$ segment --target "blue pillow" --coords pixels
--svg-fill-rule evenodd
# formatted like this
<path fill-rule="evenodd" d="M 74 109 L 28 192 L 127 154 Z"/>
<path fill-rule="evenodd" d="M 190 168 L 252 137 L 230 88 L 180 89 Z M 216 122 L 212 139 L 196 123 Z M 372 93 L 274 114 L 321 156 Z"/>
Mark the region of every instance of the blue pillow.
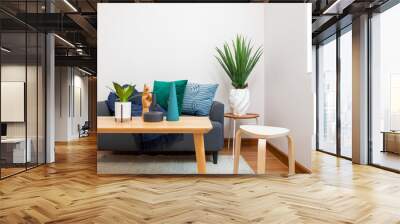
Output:
<path fill-rule="evenodd" d="M 219 84 L 206 84 L 188 83 L 186 87 L 182 107 L 182 113 L 189 115 L 208 116 L 213 102 L 213 101 L 218 85 Z"/>
<path fill-rule="evenodd" d="M 117 96 L 114 92 L 110 92 L 106 101 L 106 103 L 110 112 L 113 114 L 115 113 L 115 109 L 114 104 L 118 101 L 118 97 Z"/>

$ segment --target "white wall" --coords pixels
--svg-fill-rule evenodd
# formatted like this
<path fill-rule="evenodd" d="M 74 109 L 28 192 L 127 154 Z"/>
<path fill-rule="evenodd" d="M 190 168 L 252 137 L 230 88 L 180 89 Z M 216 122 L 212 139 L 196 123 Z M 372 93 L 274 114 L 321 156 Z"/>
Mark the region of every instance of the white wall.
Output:
<path fill-rule="evenodd" d="M 55 141 L 68 141 L 79 138 L 78 124 L 81 125 L 88 120 L 88 78 L 84 76 L 80 71 L 75 68 L 69 67 L 56 67 L 55 94 Z M 81 106 L 82 112 L 81 114 L 79 106 Z"/>
<path fill-rule="evenodd" d="M 124 83 L 129 82 L 136 84 L 138 89 L 142 90 L 144 83 L 152 85 L 154 80 L 172 80 L 187 79 L 192 82 L 205 83 L 219 83 L 216 99 L 223 102 L 228 110 L 228 96 L 231 85 L 229 80 L 215 58 L 216 52 L 215 47 L 222 47 L 224 42 L 232 40 L 236 34 L 242 34 L 252 39 L 256 46 L 262 45 L 264 41 L 264 10 L 262 4 L 111 4 L 98 4 L 98 100 L 105 100 L 109 92 L 107 86 L 111 86 L 113 81 Z M 263 115 L 264 107 L 264 74 L 263 57 L 254 70 L 249 80 L 252 102 L 249 110 Z"/>
<path fill-rule="evenodd" d="M 311 169 L 311 152 L 313 148 L 314 122 L 314 101 L 312 67 L 310 64 L 312 58 L 311 51 L 311 4 L 267 4 L 265 8 L 265 52 L 264 56 L 265 66 L 265 117 L 267 125 L 287 127 L 291 130 L 291 134 L 294 139 L 296 154 L 296 160 L 307 168 Z M 271 142 L 286 153 L 287 147 L 286 141 L 277 140 Z M 287 17 L 281 15 L 291 15 Z"/>
<path fill-rule="evenodd" d="M 215 100 L 224 102 L 228 111 L 228 96 L 231 85 L 229 80 L 214 57 L 216 45 L 221 47 L 225 41 L 230 41 L 238 34 L 242 34 L 252 39 L 256 46 L 264 44 L 264 55 L 254 70 L 249 80 L 249 86 L 251 93 L 251 105 L 249 111 L 262 114 L 260 121 L 264 123 L 264 114 L 267 120 L 266 124 L 288 127 L 292 129 L 297 149 L 296 158 L 306 167 L 310 168 L 313 128 L 313 95 L 311 85 L 311 10 L 309 4 L 264 4 L 260 3 L 230 4 L 98 4 L 98 100 L 105 100 L 109 92 L 107 88 L 113 81 L 136 84 L 141 91 L 143 84 L 151 84 L 155 80 L 170 80 L 187 79 L 192 82 L 220 84 Z M 287 146 L 282 146 L 284 151 Z"/>
<path fill-rule="evenodd" d="M 71 134 L 73 138 L 79 138 L 78 125 L 82 126 L 86 120 L 87 122 L 88 120 L 88 77 L 86 76 L 81 76 L 84 74 L 78 71 L 80 70 L 75 70 L 74 79 L 73 86 L 74 84 L 74 96 L 72 96 L 74 99 L 74 104 L 71 122 L 71 128 L 72 126 Z"/>
<path fill-rule="evenodd" d="M 68 136 L 69 130 L 68 119 L 69 115 L 68 110 L 69 106 L 68 99 L 69 101 L 68 90 L 70 81 L 69 80 L 69 76 L 68 67 L 56 67 L 55 70 L 56 75 L 55 78 L 55 141 L 66 141 L 70 138 Z"/>

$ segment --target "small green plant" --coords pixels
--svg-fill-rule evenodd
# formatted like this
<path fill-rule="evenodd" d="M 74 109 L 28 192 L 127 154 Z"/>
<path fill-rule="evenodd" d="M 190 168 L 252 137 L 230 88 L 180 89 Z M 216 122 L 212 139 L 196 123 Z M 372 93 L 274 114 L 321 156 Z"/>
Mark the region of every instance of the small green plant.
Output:
<path fill-rule="evenodd" d="M 239 35 L 237 35 L 235 40 L 232 41 L 232 51 L 227 42 L 226 41 L 224 45 L 222 50 L 216 47 L 219 57 L 215 56 L 218 61 L 225 71 L 231 80 L 234 88 L 239 89 L 247 88 L 248 84 L 246 82 L 251 72 L 259 60 L 262 54 L 262 50 L 261 45 L 253 54 L 253 47 L 250 40 L 248 42 L 246 38 Z"/>
<path fill-rule="evenodd" d="M 135 85 L 126 85 L 122 86 L 119 84 L 115 82 L 113 82 L 113 84 L 114 90 L 113 90 L 119 99 L 119 102 L 128 102 L 132 96 L 133 92 L 134 94 Z"/>

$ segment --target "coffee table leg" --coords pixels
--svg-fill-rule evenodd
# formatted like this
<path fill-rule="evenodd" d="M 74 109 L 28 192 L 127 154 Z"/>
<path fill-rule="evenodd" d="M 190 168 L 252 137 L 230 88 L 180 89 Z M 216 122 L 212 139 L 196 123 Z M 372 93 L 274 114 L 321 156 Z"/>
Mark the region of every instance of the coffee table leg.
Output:
<path fill-rule="evenodd" d="M 288 169 L 289 167 L 288 175 L 290 176 L 295 174 L 295 154 L 293 141 L 291 137 L 292 136 L 287 135 L 288 145 Z"/>
<path fill-rule="evenodd" d="M 203 134 L 195 133 L 193 135 L 194 138 L 195 150 L 197 164 L 197 168 L 198 174 L 206 174 L 206 164 L 205 153 L 204 142 L 204 138 Z"/>

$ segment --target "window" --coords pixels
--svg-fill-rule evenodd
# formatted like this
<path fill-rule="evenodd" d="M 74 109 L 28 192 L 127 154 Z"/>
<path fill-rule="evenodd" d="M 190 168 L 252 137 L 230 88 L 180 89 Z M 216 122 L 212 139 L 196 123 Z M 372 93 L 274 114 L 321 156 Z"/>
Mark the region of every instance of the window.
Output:
<path fill-rule="evenodd" d="M 400 73 L 398 74 L 390 74 L 390 118 L 389 116 L 390 122 L 390 130 L 400 130 L 400 79 Z"/>
<path fill-rule="evenodd" d="M 318 113 L 318 149 L 328 152 L 332 153 L 336 153 L 336 125 L 336 62 L 336 38 L 330 41 L 319 46 L 318 51 Z"/>
<path fill-rule="evenodd" d="M 400 171 L 400 77 L 400 65 L 399 61 L 400 55 L 400 33 L 398 30 L 398 24 L 400 20 L 400 5 L 397 5 L 381 13 L 373 15 L 371 19 L 371 51 L 372 67 L 370 83 L 371 89 L 370 106 L 370 137 L 372 142 L 370 152 L 370 162 L 375 165 L 381 166 L 387 168 Z"/>
<path fill-rule="evenodd" d="M 317 77 L 318 90 L 317 103 L 318 112 L 317 133 L 317 149 L 321 151 L 347 158 L 352 158 L 352 31 L 351 24 L 333 36 L 324 41 L 319 45 L 317 53 L 318 72 Z"/>
<path fill-rule="evenodd" d="M 340 145 L 341 143 L 340 151 L 341 156 L 352 158 L 352 34 L 351 29 L 340 36 Z"/>

